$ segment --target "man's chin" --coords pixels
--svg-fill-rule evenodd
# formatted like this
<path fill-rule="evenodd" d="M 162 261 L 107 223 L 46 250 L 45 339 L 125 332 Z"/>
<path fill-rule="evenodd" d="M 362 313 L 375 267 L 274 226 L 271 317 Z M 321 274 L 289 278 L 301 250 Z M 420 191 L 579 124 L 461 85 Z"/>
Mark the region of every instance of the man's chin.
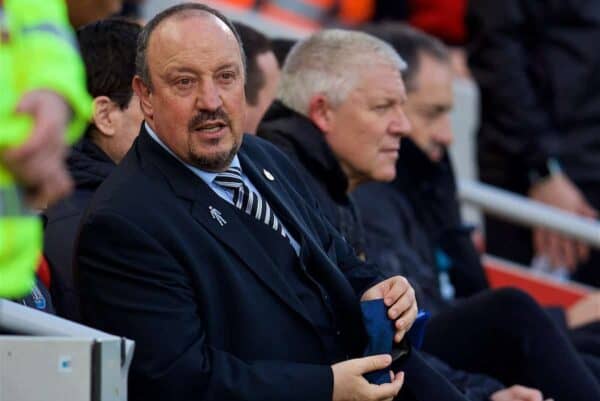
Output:
<path fill-rule="evenodd" d="M 209 151 L 194 151 L 190 156 L 190 160 L 192 165 L 204 170 L 217 172 L 224 171 L 229 167 L 238 150 L 237 145 L 225 150 Z"/>
<path fill-rule="evenodd" d="M 432 150 L 428 152 L 426 152 L 429 160 L 434 163 L 438 163 L 442 160 L 443 156 L 444 153 L 440 151 L 436 150 Z"/>
<path fill-rule="evenodd" d="M 440 146 L 436 146 L 432 148 L 428 150 L 430 151 L 425 152 L 430 160 L 434 163 L 438 163 L 442 161 L 446 152 L 445 148 Z"/>
<path fill-rule="evenodd" d="M 389 182 L 394 180 L 396 176 L 396 172 L 395 165 L 393 167 L 386 171 L 381 171 L 376 174 L 370 177 L 365 181 L 385 182 Z"/>

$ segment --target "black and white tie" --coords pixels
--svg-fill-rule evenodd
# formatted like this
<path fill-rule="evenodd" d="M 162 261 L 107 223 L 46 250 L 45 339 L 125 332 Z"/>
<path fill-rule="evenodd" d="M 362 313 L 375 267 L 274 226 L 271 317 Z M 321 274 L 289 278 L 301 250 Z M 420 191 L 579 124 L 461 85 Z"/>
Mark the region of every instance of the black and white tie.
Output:
<path fill-rule="evenodd" d="M 241 173 L 240 167 L 230 167 L 227 171 L 217 174 L 213 181 L 216 184 L 228 190 L 233 191 L 233 203 L 235 207 L 267 225 L 284 237 L 286 237 L 286 232 L 266 200 L 262 198 L 259 194 L 250 190 L 248 186 L 244 184 Z"/>

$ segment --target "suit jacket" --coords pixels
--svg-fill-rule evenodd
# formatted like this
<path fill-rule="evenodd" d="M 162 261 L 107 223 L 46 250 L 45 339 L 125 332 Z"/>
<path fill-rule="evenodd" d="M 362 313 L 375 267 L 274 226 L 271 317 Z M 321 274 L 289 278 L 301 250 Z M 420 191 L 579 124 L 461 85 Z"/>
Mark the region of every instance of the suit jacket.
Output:
<path fill-rule="evenodd" d="M 254 233 L 239 223 L 235 208 L 224 201 L 182 164 L 163 149 L 143 129 L 132 149 L 115 171 L 98 189 L 83 220 L 77 247 L 76 256 L 84 322 L 97 328 L 136 340 L 136 354 L 130 375 L 130 400 L 303 400 L 331 400 L 333 381 L 330 365 L 333 361 L 300 301 L 288 289 L 285 281 Z M 338 335 L 348 357 L 359 357 L 365 347 L 366 338 L 359 305 L 359 294 L 382 279 L 373 267 L 358 260 L 349 246 L 319 213 L 317 205 L 290 163 L 275 147 L 258 138 L 246 136 L 238 154 L 244 172 L 269 203 L 281 221 L 302 246 L 300 257 L 306 266 L 310 266 L 332 300 Z M 226 223 L 222 225 L 212 217 L 209 208 L 217 209 Z"/>

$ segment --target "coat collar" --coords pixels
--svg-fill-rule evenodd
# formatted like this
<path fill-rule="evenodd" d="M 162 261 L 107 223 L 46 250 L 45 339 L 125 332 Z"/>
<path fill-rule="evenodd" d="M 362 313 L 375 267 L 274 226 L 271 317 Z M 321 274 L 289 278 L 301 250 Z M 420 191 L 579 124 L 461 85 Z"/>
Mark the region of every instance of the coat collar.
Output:
<path fill-rule="evenodd" d="M 312 176 L 319 177 L 324 181 L 325 186 L 330 194 L 335 199 L 347 199 L 348 180 L 333 152 L 325 140 L 324 135 L 311 120 L 289 108 L 280 101 L 275 101 L 264 116 L 259 129 L 258 135 L 272 141 L 274 135 L 276 141 L 284 140 L 294 148 L 294 153 L 300 159 L 300 163 L 308 169 Z"/>
<path fill-rule="evenodd" d="M 235 255 L 280 299 L 312 325 L 311 320 L 301 302 L 291 292 L 269 256 L 265 253 L 255 237 L 239 219 L 238 213 L 232 205 L 228 204 L 178 160 L 166 151 L 142 129 L 135 145 L 143 168 L 157 168 L 166 179 L 177 196 L 191 202 L 191 215 L 199 223 L 226 248 Z M 270 171 L 255 164 L 242 146 L 238 154 L 245 173 L 275 211 L 280 219 L 300 243 L 304 244 L 304 225 L 290 206 L 291 202 L 276 176 L 272 181 L 266 178 L 265 170 L 274 175 Z M 217 210 L 223 224 L 210 211 Z"/>
<path fill-rule="evenodd" d="M 95 190 L 112 172 L 116 166 L 109 156 L 88 137 L 84 137 L 75 145 L 71 148 L 67 163 L 68 168 L 74 180 L 77 189 L 86 189 Z"/>
<path fill-rule="evenodd" d="M 432 182 L 441 175 L 449 175 L 453 178 L 452 166 L 447 152 L 445 152 L 443 158 L 438 162 L 431 161 L 427 155 L 409 138 L 403 138 L 396 167 L 396 177 L 393 185 L 402 190 L 411 191 L 418 189 L 421 190 L 428 186 Z"/>

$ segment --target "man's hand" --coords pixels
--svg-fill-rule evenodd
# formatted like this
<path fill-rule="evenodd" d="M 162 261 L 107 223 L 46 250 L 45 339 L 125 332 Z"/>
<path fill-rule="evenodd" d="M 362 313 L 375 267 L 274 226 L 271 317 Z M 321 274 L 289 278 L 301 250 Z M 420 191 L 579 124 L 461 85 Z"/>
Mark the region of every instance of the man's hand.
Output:
<path fill-rule="evenodd" d="M 597 211 L 590 206 L 582 194 L 565 174 L 556 174 L 551 177 L 536 184 L 529 190 L 529 197 L 540 202 L 586 217 L 593 218 L 597 217 Z M 585 262 L 589 256 L 589 247 L 582 243 L 566 238 L 561 235 L 546 229 L 535 229 L 534 234 L 534 250 L 536 255 L 546 255 L 553 267 L 566 267 L 572 271 L 581 262 Z"/>
<path fill-rule="evenodd" d="M 369 383 L 363 376 L 366 373 L 386 368 L 391 364 L 392 360 L 391 356 L 387 355 L 377 355 L 367 357 L 349 360 L 335 364 L 331 367 L 333 372 L 334 381 L 333 396 L 333 401 L 392 401 L 394 397 L 399 393 L 404 381 L 404 375 L 402 371 L 396 374 L 390 371 L 392 382 L 379 385 Z"/>
<path fill-rule="evenodd" d="M 600 291 L 584 298 L 566 310 L 566 317 L 568 328 L 576 328 L 589 323 L 600 321 Z"/>
<path fill-rule="evenodd" d="M 407 280 L 403 277 L 399 276 L 395 276 L 383 281 L 366 291 L 361 298 L 361 301 L 365 301 L 383 298 L 385 304 L 388 308 L 388 317 L 395 322 L 396 334 L 394 338 L 395 342 L 399 343 L 415 321 L 418 311 L 414 290 Z"/>
<path fill-rule="evenodd" d="M 72 181 L 66 169 L 64 161 L 67 150 L 65 142 L 65 130 L 70 118 L 70 108 L 58 94 L 47 90 L 35 90 L 24 95 L 17 107 L 16 112 L 30 114 L 34 122 L 34 127 L 27 140 L 24 144 L 15 149 L 8 150 L 0 155 L 0 160 L 25 190 L 28 202 L 35 207 L 45 206 L 54 202 L 68 194 L 72 187 Z"/>
<path fill-rule="evenodd" d="M 495 393 L 490 396 L 490 401 L 544 401 L 542 393 L 538 390 L 533 389 L 522 386 L 516 385 L 509 388 L 501 390 Z M 554 401 L 549 399 L 545 401 Z"/>

